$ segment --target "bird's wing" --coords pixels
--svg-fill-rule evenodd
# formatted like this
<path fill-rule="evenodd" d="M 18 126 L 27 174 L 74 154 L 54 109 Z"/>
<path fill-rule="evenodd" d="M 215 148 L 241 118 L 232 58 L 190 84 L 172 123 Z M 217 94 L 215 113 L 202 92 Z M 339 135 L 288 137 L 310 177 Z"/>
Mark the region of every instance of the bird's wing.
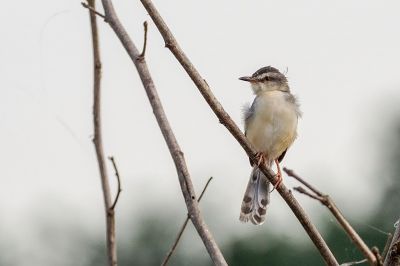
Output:
<path fill-rule="evenodd" d="M 298 100 L 296 96 L 290 93 L 287 93 L 286 96 L 286 100 L 294 105 L 297 116 L 298 117 L 300 118 L 302 116 L 302 112 L 300 110 L 300 105 Z"/>
<path fill-rule="evenodd" d="M 254 118 L 255 114 L 255 107 L 257 98 L 255 98 L 255 99 L 251 105 L 245 105 L 243 108 L 244 129 L 244 133 L 246 137 L 247 136 L 247 132 L 249 125 Z M 253 163 L 251 159 L 249 157 L 250 165 L 253 166 Z"/>
<path fill-rule="evenodd" d="M 244 126 L 244 130 L 245 136 L 249 125 L 254 117 L 255 112 L 256 98 L 251 105 L 252 106 L 244 106 L 243 109 Z"/>
<path fill-rule="evenodd" d="M 285 156 L 285 155 L 287 151 L 287 149 L 278 157 L 278 161 L 281 162 Z"/>

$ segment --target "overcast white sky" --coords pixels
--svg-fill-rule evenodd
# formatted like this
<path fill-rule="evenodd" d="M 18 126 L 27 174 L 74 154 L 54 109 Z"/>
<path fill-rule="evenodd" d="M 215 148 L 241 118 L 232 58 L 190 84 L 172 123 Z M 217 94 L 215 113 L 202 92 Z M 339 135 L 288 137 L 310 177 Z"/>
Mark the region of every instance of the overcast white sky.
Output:
<path fill-rule="evenodd" d="M 358 207 L 366 200 L 371 201 L 380 194 L 371 193 L 378 181 L 373 179 L 379 157 L 379 144 L 393 113 L 399 111 L 400 30 L 399 1 L 174 1 L 154 1 L 157 7 L 185 51 L 234 120 L 241 125 L 241 107 L 253 98 L 249 85 L 239 81 L 238 77 L 252 73 L 262 66 L 271 65 L 287 72 L 292 91 L 299 97 L 304 115 L 299 124 L 299 136 L 282 164 L 294 169 L 324 191 L 334 196 L 344 211 L 355 217 L 366 215 L 374 206 Z M 62 231 L 75 226 L 91 234 L 102 232 L 104 226 L 102 198 L 96 160 L 92 143 L 92 77 L 91 44 L 87 11 L 82 8 L 79 1 L 44 1 L 7 1 L 3 5 L 0 21 L 0 160 L 2 167 L 0 178 L 0 230 L 5 239 L 11 238 L 20 251 L 28 254 L 35 251 L 31 244 L 38 241 L 38 229 L 44 221 Z M 262 228 L 243 225 L 238 220 L 239 208 L 250 170 L 245 153 L 216 118 L 175 59 L 164 46 L 162 39 L 139 1 L 120 1 L 115 1 L 117 12 L 137 46 L 142 46 L 144 20 L 149 20 L 147 60 L 168 116 L 184 152 L 196 189 L 200 191 L 209 176 L 215 177 L 201 206 L 209 214 L 218 212 L 222 217 L 209 225 L 220 241 L 233 234 L 242 234 L 270 228 L 285 235 L 286 226 L 294 227 L 300 237 L 303 233 L 290 212 L 277 194 L 273 195 L 266 224 Z M 136 71 L 126 53 L 108 26 L 99 20 L 103 67 L 103 109 L 104 141 L 106 154 L 115 156 L 122 178 L 123 190 L 118 207 L 118 230 L 134 230 L 137 218 L 156 213 L 158 209 L 184 217 L 184 205 L 173 164 L 156 123 Z M 299 196 L 315 220 L 321 215 L 319 205 Z M 289 186 L 296 185 L 288 178 L 284 179 Z"/>

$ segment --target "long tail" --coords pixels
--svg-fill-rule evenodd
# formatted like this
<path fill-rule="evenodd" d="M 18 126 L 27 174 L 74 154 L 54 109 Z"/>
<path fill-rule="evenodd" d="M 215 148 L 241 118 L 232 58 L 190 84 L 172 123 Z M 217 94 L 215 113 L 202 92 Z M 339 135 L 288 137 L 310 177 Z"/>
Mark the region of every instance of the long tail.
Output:
<path fill-rule="evenodd" d="M 269 204 L 270 200 L 270 183 L 263 173 L 259 169 L 256 165 L 254 167 L 251 173 L 250 179 L 247 186 L 241 206 L 240 221 L 245 222 L 251 221 L 254 225 L 260 225 L 264 223 L 266 216 L 267 205 Z"/>

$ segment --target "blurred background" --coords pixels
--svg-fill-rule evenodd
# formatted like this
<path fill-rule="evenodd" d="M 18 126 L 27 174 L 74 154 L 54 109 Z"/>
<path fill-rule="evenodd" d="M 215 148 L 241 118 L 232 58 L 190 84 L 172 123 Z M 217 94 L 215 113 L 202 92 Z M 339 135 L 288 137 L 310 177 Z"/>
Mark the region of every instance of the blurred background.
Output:
<path fill-rule="evenodd" d="M 157 7 L 184 50 L 206 80 L 226 110 L 241 127 L 242 106 L 253 99 L 251 88 L 237 77 L 250 74 L 262 66 L 272 65 L 287 73 L 292 92 L 300 99 L 303 116 L 299 123 L 299 137 L 287 154 L 283 163 L 333 198 L 350 222 L 370 246 L 377 246 L 381 250 L 398 217 L 400 158 L 400 36 L 399 1 L 245 1 L 172 1 L 154 1 Z M 92 54 L 88 12 L 76 1 L 43 1 L 4 1 L 0 23 L 0 148 L 1 173 L 0 178 L 0 265 L 106 265 L 104 208 L 96 158 L 92 141 Z M 209 177 L 214 177 L 200 205 L 205 219 L 230 265 L 322 265 L 323 261 L 297 220 L 277 193 L 273 193 L 265 224 L 257 227 L 240 223 L 238 219 L 241 201 L 251 170 L 245 153 L 214 115 L 178 63 L 164 46 L 163 40 L 139 1 L 118 0 L 114 4 L 120 18 L 138 47 L 143 47 L 143 21 L 149 20 L 147 60 L 166 112 L 184 152 L 195 187 L 199 193 Z M 103 72 L 102 91 L 103 132 L 106 156 L 114 155 L 121 175 L 123 189 L 116 210 L 119 265 L 159 265 L 172 243 L 187 214 L 173 163 L 156 122 L 134 66 L 109 26 L 99 20 Z M 325 238 L 340 262 L 359 260 L 363 257 L 322 205 L 302 195 L 295 194 Z M 189 225 L 171 261 L 171 265 L 211 265 L 211 261 L 193 227 Z M 108 169 L 113 189 L 116 193 L 116 181 L 110 163 Z M 292 178 L 284 177 L 285 184 L 290 188 L 299 185 Z"/>

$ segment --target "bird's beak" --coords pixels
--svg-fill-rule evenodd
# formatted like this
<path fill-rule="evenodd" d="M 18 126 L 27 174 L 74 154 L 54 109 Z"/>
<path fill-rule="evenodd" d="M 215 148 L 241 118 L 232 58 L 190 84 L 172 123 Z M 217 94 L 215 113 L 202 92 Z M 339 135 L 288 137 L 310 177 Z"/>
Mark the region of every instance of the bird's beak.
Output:
<path fill-rule="evenodd" d="M 245 77 L 240 77 L 239 80 L 250 82 L 255 82 L 256 81 L 255 78 L 254 78 L 250 76 L 243 76 Z"/>

